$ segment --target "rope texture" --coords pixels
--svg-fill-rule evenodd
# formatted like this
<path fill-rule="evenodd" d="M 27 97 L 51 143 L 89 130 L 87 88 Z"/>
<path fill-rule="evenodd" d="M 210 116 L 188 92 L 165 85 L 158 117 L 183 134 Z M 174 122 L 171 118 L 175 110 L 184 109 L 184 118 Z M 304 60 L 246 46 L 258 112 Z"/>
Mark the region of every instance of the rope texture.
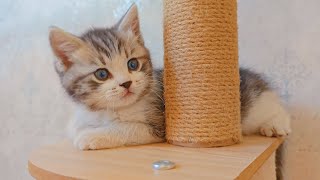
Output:
<path fill-rule="evenodd" d="M 165 62 L 164 74 L 166 109 L 166 137 L 169 143 L 185 146 L 196 147 L 208 147 L 232 145 L 241 141 L 240 108 L 239 71 L 238 64 L 237 19 L 237 4 L 236 0 L 164 0 L 164 48 L 165 52 L 164 56 Z"/>

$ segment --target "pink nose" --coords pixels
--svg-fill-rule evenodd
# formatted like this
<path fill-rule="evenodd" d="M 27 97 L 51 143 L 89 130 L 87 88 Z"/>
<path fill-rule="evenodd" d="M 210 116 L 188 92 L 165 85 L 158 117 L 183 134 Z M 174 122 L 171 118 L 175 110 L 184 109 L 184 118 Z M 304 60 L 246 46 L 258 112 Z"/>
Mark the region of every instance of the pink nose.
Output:
<path fill-rule="evenodd" d="M 119 85 L 123 87 L 125 87 L 123 88 L 129 89 L 132 83 L 132 81 L 128 81 Z"/>

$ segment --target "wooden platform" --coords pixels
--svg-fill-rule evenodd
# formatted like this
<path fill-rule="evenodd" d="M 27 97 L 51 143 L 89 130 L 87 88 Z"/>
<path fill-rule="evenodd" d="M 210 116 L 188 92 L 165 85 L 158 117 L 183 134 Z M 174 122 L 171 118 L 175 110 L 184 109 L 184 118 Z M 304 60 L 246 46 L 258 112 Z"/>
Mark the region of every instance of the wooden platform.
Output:
<path fill-rule="evenodd" d="M 244 142 L 241 144 L 227 147 L 213 148 L 188 148 L 175 146 L 167 144 L 157 144 L 93 151 L 80 151 L 75 149 L 67 140 L 54 145 L 42 147 L 34 151 L 29 158 L 29 171 L 32 176 L 37 179 L 99 179 L 103 180 L 108 179 L 159 179 L 164 180 L 211 179 L 250 179 L 257 171 L 275 151 L 282 142 L 283 138 L 269 138 L 257 136 L 251 137 L 244 137 Z M 169 160 L 177 163 L 177 168 L 170 170 L 156 171 L 152 169 L 152 163 L 159 160 Z"/>

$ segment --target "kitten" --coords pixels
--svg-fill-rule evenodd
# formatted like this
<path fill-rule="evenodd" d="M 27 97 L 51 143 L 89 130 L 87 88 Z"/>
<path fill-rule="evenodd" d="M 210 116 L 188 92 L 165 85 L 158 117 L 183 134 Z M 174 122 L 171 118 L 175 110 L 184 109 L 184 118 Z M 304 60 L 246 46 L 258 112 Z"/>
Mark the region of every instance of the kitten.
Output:
<path fill-rule="evenodd" d="M 57 28 L 51 28 L 49 39 L 52 49 L 57 58 L 55 68 L 59 75 L 63 87 L 69 95 L 77 104 L 77 111 L 69 127 L 69 132 L 75 146 L 81 150 L 110 148 L 122 146 L 163 142 L 165 138 L 164 109 L 162 79 L 162 71 L 153 71 L 149 51 L 145 46 L 140 32 L 137 8 L 134 4 L 117 24 L 110 28 L 100 29 L 93 29 L 78 37 Z M 283 108 L 277 96 L 260 76 L 249 71 L 241 69 L 241 105 L 242 127 L 244 134 L 251 134 L 259 132 L 263 135 L 270 136 L 287 135 L 290 131 L 290 123 L 289 116 Z"/>

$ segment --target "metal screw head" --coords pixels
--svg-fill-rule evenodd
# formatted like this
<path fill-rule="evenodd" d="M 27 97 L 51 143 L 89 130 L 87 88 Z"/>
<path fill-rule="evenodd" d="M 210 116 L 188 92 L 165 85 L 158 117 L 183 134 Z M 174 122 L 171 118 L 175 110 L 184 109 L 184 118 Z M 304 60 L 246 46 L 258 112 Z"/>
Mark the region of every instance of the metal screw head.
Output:
<path fill-rule="evenodd" d="M 175 167 L 175 163 L 171 161 L 165 160 L 159 160 L 161 161 L 157 161 L 152 164 L 153 168 L 153 169 L 158 170 L 166 170 L 173 169 Z"/>

